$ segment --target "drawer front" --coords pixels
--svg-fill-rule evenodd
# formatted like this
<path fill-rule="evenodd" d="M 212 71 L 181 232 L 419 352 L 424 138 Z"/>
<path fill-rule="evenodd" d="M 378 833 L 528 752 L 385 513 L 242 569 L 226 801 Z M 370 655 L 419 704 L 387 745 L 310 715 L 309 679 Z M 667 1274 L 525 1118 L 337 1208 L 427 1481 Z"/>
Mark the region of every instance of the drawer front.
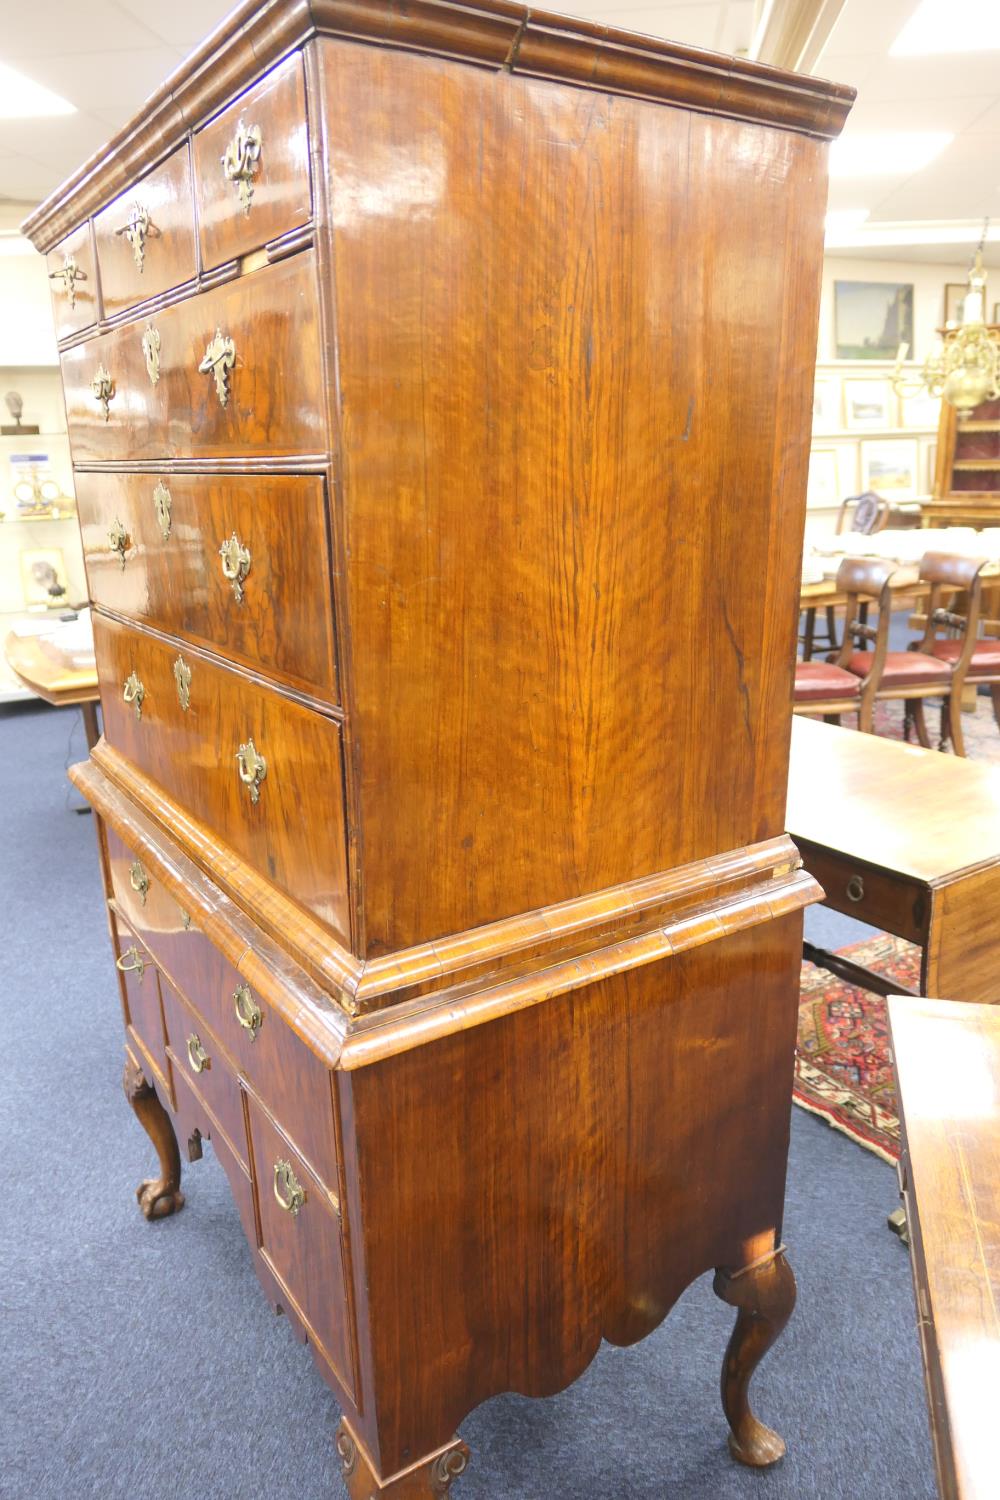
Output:
<path fill-rule="evenodd" d="M 314 255 L 309 250 L 126 324 L 63 353 L 61 368 L 74 461 L 157 459 L 177 457 L 249 457 L 323 453 L 327 445 L 322 409 L 320 345 Z"/>
<path fill-rule="evenodd" d="M 98 282 L 89 221 L 68 236 L 45 257 L 52 298 L 53 317 L 57 339 L 62 340 L 96 323 L 98 319 Z"/>
<path fill-rule="evenodd" d="M 223 1133 L 226 1143 L 241 1162 L 248 1165 L 243 1096 L 234 1066 L 201 1016 L 187 1005 L 170 982 L 163 976 L 161 983 L 165 1024 L 169 1050 L 175 1077 L 180 1073 Z"/>
<path fill-rule="evenodd" d="M 193 137 L 194 167 L 203 266 L 208 269 L 245 254 L 310 221 L 311 205 L 305 87 L 301 54 L 294 54 L 275 68 Z"/>
<path fill-rule="evenodd" d="M 335 1196 L 327 1193 L 251 1094 L 247 1099 L 253 1155 L 253 1172 L 257 1185 L 262 1255 L 288 1293 L 311 1339 L 352 1398 L 355 1387 L 340 1212 Z"/>
<path fill-rule="evenodd" d="M 113 939 L 116 963 L 121 979 L 123 1006 L 125 1023 L 134 1033 L 142 1048 L 169 1087 L 169 1073 L 167 1064 L 164 1026 L 158 973 L 150 953 L 123 922 L 112 921 Z"/>
<path fill-rule="evenodd" d="M 94 228 L 105 317 L 112 317 L 130 307 L 194 279 L 197 272 L 193 201 L 189 152 L 186 143 L 167 160 L 124 192 L 95 217 Z"/>
<path fill-rule="evenodd" d="M 324 921 L 345 946 L 349 938 L 341 737 L 339 723 L 241 675 L 131 627 L 94 614 L 95 641 L 106 739 L 191 815 L 214 830 L 218 836 L 264 876 Z M 175 667 L 184 686 L 186 707 L 182 707 Z"/>
<path fill-rule="evenodd" d="M 337 702 L 330 556 L 323 479 L 303 476 L 171 476 L 79 473 L 75 479 L 90 593 L 94 603 L 218 650 L 233 659 Z"/>
<path fill-rule="evenodd" d="M 930 906 L 928 894 L 923 885 L 851 861 L 830 851 L 796 839 L 805 867 L 823 887 L 825 904 L 844 914 L 918 944 L 925 942 Z"/>

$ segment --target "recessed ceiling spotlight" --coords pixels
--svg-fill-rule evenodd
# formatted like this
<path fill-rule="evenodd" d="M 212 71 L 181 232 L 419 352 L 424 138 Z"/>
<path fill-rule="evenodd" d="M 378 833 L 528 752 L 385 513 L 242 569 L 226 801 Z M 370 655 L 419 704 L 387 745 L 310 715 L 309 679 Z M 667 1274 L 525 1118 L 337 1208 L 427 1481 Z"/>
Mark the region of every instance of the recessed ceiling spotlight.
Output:
<path fill-rule="evenodd" d="M 75 106 L 57 94 L 23 75 L 7 65 L 0 63 L 0 118 L 8 119 L 48 117 L 71 114 L 77 111 Z"/>
<path fill-rule="evenodd" d="M 942 53 L 968 53 L 1000 49 L 1000 7 L 995 0 L 941 0 L 921 0 L 889 49 L 891 56 L 936 55 Z"/>
<path fill-rule="evenodd" d="M 953 133 L 944 132 L 861 132 L 841 137 L 833 142 L 830 153 L 830 176 L 836 177 L 891 176 L 908 175 L 917 172 L 938 156 L 954 139 Z"/>

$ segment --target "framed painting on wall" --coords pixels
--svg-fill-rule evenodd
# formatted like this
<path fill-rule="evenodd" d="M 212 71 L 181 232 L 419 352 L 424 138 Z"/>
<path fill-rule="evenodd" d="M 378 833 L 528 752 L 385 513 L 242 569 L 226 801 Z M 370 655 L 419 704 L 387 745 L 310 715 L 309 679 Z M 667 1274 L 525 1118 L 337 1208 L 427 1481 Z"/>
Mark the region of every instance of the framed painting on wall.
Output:
<path fill-rule="evenodd" d="M 839 429 L 841 422 L 840 397 L 840 380 L 837 375 L 823 375 L 817 376 L 814 388 L 813 419 L 813 432 L 829 432 Z"/>
<path fill-rule="evenodd" d="M 895 426 L 894 393 L 888 380 L 862 377 L 858 379 L 846 379 L 844 383 L 845 399 L 845 424 L 849 430 L 882 430 Z"/>
<path fill-rule="evenodd" d="M 967 283 L 946 283 L 944 287 L 944 325 L 961 323 L 962 309 L 964 299 L 969 289 Z"/>
<path fill-rule="evenodd" d="M 807 507 L 812 508 L 836 508 L 840 502 L 840 488 L 837 450 L 833 448 L 814 449 L 810 452 L 807 493 Z"/>
<path fill-rule="evenodd" d="M 903 427 L 912 430 L 937 430 L 940 420 L 941 396 L 932 396 L 925 392 L 914 395 L 900 397 L 901 420 Z"/>
<path fill-rule="evenodd" d="M 919 492 L 918 461 L 918 442 L 914 439 L 891 439 L 882 441 L 868 441 L 861 444 L 862 489 L 872 490 L 886 498 L 905 499 L 915 498 Z"/>
<path fill-rule="evenodd" d="M 837 358 L 848 360 L 876 359 L 893 360 L 900 345 L 905 343 L 913 357 L 913 317 L 914 289 L 912 284 L 836 280 L 834 284 L 835 340 Z"/>

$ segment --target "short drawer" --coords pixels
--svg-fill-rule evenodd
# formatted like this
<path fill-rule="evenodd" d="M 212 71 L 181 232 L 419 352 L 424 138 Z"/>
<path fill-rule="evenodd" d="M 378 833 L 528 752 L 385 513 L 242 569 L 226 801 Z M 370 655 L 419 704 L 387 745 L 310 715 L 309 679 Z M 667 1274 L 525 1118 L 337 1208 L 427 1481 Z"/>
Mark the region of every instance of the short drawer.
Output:
<path fill-rule="evenodd" d="M 91 599 L 97 604 L 223 652 L 227 657 L 337 702 L 332 590 L 324 482 L 317 476 L 158 476 L 80 472 L 75 479 Z"/>
<path fill-rule="evenodd" d="M 151 954 L 123 921 L 112 921 L 116 966 L 120 974 L 124 1020 L 169 1089 L 169 1074 L 166 1056 L 166 1043 L 158 972 Z"/>
<path fill-rule="evenodd" d="M 257 1186 L 262 1256 L 290 1297 L 310 1339 L 352 1398 L 355 1392 L 351 1330 L 346 1284 L 341 1209 L 336 1194 L 324 1189 L 254 1097 L 250 1094 L 247 1099 L 253 1156 L 253 1172 Z"/>
<path fill-rule="evenodd" d="M 241 256 L 309 222 L 311 207 L 305 85 L 301 54 L 294 54 L 278 65 L 193 137 L 195 185 L 203 266 L 208 269 Z"/>
<path fill-rule="evenodd" d="M 61 359 L 68 425 L 75 461 L 271 456 L 326 452 L 315 261 L 310 250 L 190 297 L 65 351 Z"/>
<path fill-rule="evenodd" d="M 45 257 L 52 298 L 53 318 L 57 340 L 62 340 L 98 322 L 98 282 L 89 221 L 70 234 Z"/>
<path fill-rule="evenodd" d="M 186 143 L 159 166 L 131 186 L 95 217 L 94 229 L 105 317 L 110 317 L 195 278 L 197 271 L 193 200 L 189 151 Z"/>
<path fill-rule="evenodd" d="M 165 640 L 94 613 L 95 641 L 106 739 L 196 819 L 206 825 L 262 875 L 325 922 L 345 946 L 349 938 L 341 730 L 335 719 Z"/>
<path fill-rule="evenodd" d="M 929 912 L 929 895 L 922 885 L 832 853 L 827 849 L 796 839 L 805 867 L 823 887 L 825 904 L 840 912 L 917 944 L 924 943 Z"/>
<path fill-rule="evenodd" d="M 208 1138 L 228 1180 L 245 1235 L 255 1254 L 257 1250 L 257 1235 L 252 1182 L 247 1162 L 241 1159 L 230 1148 L 223 1133 L 206 1110 L 201 1096 L 188 1081 L 187 1071 L 179 1067 L 174 1071 L 176 1104 L 174 1127 L 183 1150 L 186 1144 L 189 1158 L 196 1161 L 201 1154 L 199 1136 Z"/>
<path fill-rule="evenodd" d="M 169 980 L 161 976 L 164 1016 L 169 1051 L 175 1075 L 181 1073 L 223 1133 L 228 1145 L 240 1161 L 248 1164 L 243 1098 L 235 1068 L 202 1017 L 184 1002 Z"/>

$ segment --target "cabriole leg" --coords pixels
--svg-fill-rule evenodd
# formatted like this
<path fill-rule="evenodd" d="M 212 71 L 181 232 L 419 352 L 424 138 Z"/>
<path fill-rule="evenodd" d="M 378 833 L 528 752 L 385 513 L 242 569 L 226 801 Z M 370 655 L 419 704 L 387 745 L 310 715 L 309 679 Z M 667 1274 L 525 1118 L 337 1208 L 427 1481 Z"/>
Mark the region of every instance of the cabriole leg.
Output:
<path fill-rule="evenodd" d="M 134 1112 L 155 1147 L 159 1160 L 161 1174 L 158 1178 L 143 1181 L 135 1191 L 139 1205 L 146 1219 L 157 1219 L 171 1215 L 184 1205 L 184 1196 L 180 1190 L 181 1174 L 180 1157 L 175 1133 L 169 1117 L 135 1059 L 127 1052 L 123 1078 L 123 1086 L 126 1097 Z"/>
<path fill-rule="evenodd" d="M 342 1419 L 337 1430 L 336 1447 L 350 1500 L 436 1500 L 448 1494 L 452 1481 L 463 1473 L 468 1466 L 469 1448 L 456 1437 L 452 1443 L 403 1470 L 386 1478 L 377 1475 L 369 1458 L 351 1431 L 346 1420 Z"/>
<path fill-rule="evenodd" d="M 750 1466 L 763 1467 L 774 1463 L 786 1453 L 783 1439 L 755 1417 L 749 1405 L 748 1386 L 758 1364 L 783 1330 L 794 1307 L 796 1295 L 795 1279 L 781 1248 L 771 1256 L 744 1269 L 732 1272 L 720 1267 L 716 1272 L 712 1288 L 724 1302 L 737 1308 L 737 1320 L 726 1350 L 721 1379 L 722 1405 L 731 1429 L 728 1446 L 734 1458 Z"/>

